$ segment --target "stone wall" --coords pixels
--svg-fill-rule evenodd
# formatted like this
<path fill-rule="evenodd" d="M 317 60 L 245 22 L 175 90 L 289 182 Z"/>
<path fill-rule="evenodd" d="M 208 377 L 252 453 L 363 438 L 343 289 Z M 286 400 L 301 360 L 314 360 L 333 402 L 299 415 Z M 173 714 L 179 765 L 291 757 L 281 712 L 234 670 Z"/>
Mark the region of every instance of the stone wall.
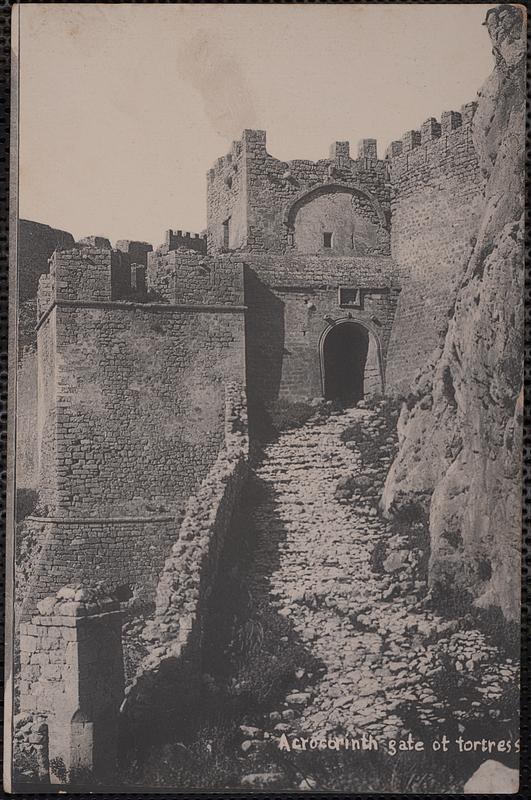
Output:
<path fill-rule="evenodd" d="M 227 249 L 242 249 L 252 252 L 290 252 L 297 247 L 295 219 L 300 211 L 304 217 L 312 216 L 310 234 L 303 218 L 298 228 L 300 252 L 322 251 L 320 235 L 318 248 L 314 240 L 316 228 L 332 227 L 332 251 L 339 253 L 361 254 L 369 250 L 381 254 L 389 254 L 389 221 L 390 203 L 387 165 L 378 159 L 375 140 L 362 140 L 357 159 L 350 158 L 348 142 L 337 142 L 332 145 L 329 158 L 314 162 L 306 160 L 281 161 L 267 154 L 265 131 L 245 130 L 240 142 L 235 142 L 230 153 L 217 161 L 215 167 L 209 171 L 207 189 L 209 254 Z M 310 210 L 305 206 L 312 201 L 317 203 Z M 223 226 L 230 217 L 228 232 Z M 318 225 L 313 224 L 317 215 Z"/>
<path fill-rule="evenodd" d="M 247 236 L 247 159 L 248 141 L 252 132 L 244 131 L 241 141 L 233 142 L 230 153 L 218 159 L 215 166 L 207 172 L 207 251 L 212 254 L 240 248 L 245 245 Z"/>
<path fill-rule="evenodd" d="M 147 280 L 152 294 L 165 302 L 176 303 L 190 303 L 221 306 L 239 306 L 243 311 L 243 272 L 240 258 L 228 255 L 211 258 L 194 252 L 178 250 L 167 252 L 162 248 L 148 255 Z"/>
<path fill-rule="evenodd" d="M 399 265 L 402 289 L 392 334 L 388 360 L 388 386 L 390 390 L 407 392 L 416 374 L 439 344 L 448 324 L 448 313 L 453 304 L 458 284 L 477 237 L 484 183 L 472 139 L 472 121 L 477 103 L 468 103 L 458 112 L 444 112 L 439 123 L 434 119 L 427 120 L 418 131 L 408 131 L 401 141 L 392 143 L 387 154 L 392 190 L 391 243 L 393 260 Z"/>
<path fill-rule="evenodd" d="M 35 491 L 38 487 L 38 452 L 36 436 L 38 413 L 38 404 L 37 355 L 35 346 L 24 350 L 19 359 L 17 379 L 17 399 L 16 422 L 17 451 L 16 464 L 16 485 L 19 490 L 30 489 Z"/>
<path fill-rule="evenodd" d="M 367 361 L 365 388 L 368 393 L 383 392 L 385 388 L 385 366 L 390 333 L 399 291 L 395 266 L 390 258 L 374 256 L 357 257 L 284 256 L 272 254 L 261 256 L 245 255 L 246 349 L 248 392 L 251 403 L 271 400 L 281 396 L 296 400 L 320 397 L 323 392 L 322 344 L 331 324 L 349 321 L 357 322 L 369 331 L 371 357 Z"/>
<path fill-rule="evenodd" d="M 30 592 L 32 601 L 72 579 L 85 579 L 92 569 L 113 586 L 132 583 L 145 597 L 153 597 L 156 577 L 165 558 L 172 527 L 180 520 L 183 504 L 212 466 L 224 441 L 224 391 L 228 380 L 245 382 L 244 327 L 241 299 L 234 288 L 228 293 L 241 304 L 233 307 L 227 300 L 225 281 L 212 290 L 212 306 L 199 302 L 200 291 L 185 304 L 173 302 L 135 302 L 117 299 L 129 266 L 113 251 L 87 248 L 57 254 L 48 282 L 44 282 L 39 332 L 40 462 L 40 501 L 38 514 L 27 521 L 44 543 Z M 234 287 L 243 282 L 237 275 L 242 266 L 231 264 Z"/>
<path fill-rule="evenodd" d="M 37 317 L 36 300 L 39 278 L 49 270 L 48 261 L 57 247 L 70 247 L 74 245 L 74 239 L 70 233 L 43 224 L 21 219 L 18 225 L 17 248 L 17 289 L 18 309 L 17 354 L 18 371 L 17 380 L 17 450 L 16 481 L 17 489 L 36 489 L 38 477 L 38 457 L 35 433 L 37 425 L 37 370 L 36 349 L 37 345 L 36 326 Z"/>
<path fill-rule="evenodd" d="M 348 256 L 363 255 L 367 252 L 388 252 L 388 241 L 384 240 L 381 247 L 378 237 L 379 225 L 378 216 L 368 200 L 362 196 L 340 191 L 325 191 L 316 193 L 305 202 L 294 216 L 293 231 L 295 249 L 298 253 L 321 254 L 326 256 L 337 255 Z"/>
<path fill-rule="evenodd" d="M 152 721 L 158 714 L 175 716 L 176 723 L 193 696 L 200 670 L 204 621 L 209 609 L 209 597 L 217 578 L 218 563 L 236 511 L 247 472 L 248 445 L 247 418 L 245 393 L 241 384 L 228 384 L 226 393 L 225 446 L 197 491 L 188 501 L 178 536 L 164 565 L 157 588 L 155 613 L 144 629 L 142 637 L 149 644 L 150 652 L 141 665 L 132 683 L 126 690 L 126 700 L 121 710 L 128 718 L 140 720 L 148 713 Z"/>
<path fill-rule="evenodd" d="M 49 762 L 48 727 L 44 718 L 34 713 L 21 712 L 13 716 L 13 779 L 18 783 L 44 784 L 49 783 Z"/>
<path fill-rule="evenodd" d="M 132 263 L 140 264 L 145 266 L 147 263 L 147 254 L 153 250 L 153 246 L 146 242 L 130 240 L 118 240 L 115 245 L 116 249 L 129 255 Z"/>

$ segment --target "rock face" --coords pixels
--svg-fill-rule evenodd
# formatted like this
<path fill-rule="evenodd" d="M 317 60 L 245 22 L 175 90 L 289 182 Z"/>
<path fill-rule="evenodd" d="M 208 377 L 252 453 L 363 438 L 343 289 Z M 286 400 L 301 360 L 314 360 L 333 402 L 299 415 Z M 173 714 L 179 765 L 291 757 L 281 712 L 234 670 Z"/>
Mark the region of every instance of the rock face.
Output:
<path fill-rule="evenodd" d="M 48 260 L 56 247 L 74 247 L 74 238 L 70 233 L 52 228 L 48 225 L 24 219 L 20 219 L 19 223 L 18 236 L 18 298 L 20 303 L 36 298 L 39 278 L 41 274 L 48 272 Z"/>
<path fill-rule="evenodd" d="M 502 5 L 488 11 L 486 23 L 493 45 L 496 66 L 481 91 L 473 128 L 474 143 L 486 182 L 483 210 L 475 245 L 458 290 L 444 342 L 419 376 L 399 420 L 399 451 L 388 475 L 381 504 L 387 514 L 418 511 L 428 517 L 431 537 L 430 582 L 433 589 L 451 587 L 466 605 L 500 608 L 507 620 L 519 619 L 520 536 L 523 355 L 523 247 L 525 83 L 525 28 L 520 8 Z"/>
<path fill-rule="evenodd" d="M 506 794 L 510 794 L 518 792 L 519 782 L 519 773 L 517 769 L 512 769 L 495 760 L 490 759 L 483 763 L 466 783 L 464 789 L 464 794 L 496 794 L 501 793 Z"/>

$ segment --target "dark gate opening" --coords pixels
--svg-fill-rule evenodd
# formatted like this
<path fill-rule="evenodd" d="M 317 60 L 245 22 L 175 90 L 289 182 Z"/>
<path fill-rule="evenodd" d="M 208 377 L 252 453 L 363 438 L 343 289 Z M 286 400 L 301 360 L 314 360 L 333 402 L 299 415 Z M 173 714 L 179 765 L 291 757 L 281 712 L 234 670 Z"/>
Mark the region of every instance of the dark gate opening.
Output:
<path fill-rule="evenodd" d="M 333 326 L 325 337 L 323 351 L 324 393 L 326 399 L 338 399 L 348 402 L 356 402 L 362 399 L 364 395 L 364 373 L 367 356 L 369 339 L 367 330 L 357 323 L 343 323 Z"/>

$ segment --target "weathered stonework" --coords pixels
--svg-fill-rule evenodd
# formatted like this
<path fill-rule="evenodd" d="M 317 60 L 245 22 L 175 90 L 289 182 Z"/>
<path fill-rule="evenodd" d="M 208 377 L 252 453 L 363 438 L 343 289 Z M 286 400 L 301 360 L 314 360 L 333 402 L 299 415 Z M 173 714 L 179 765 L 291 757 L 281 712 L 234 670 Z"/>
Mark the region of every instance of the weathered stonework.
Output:
<path fill-rule="evenodd" d="M 344 257 L 245 255 L 246 336 L 247 379 L 250 402 L 272 400 L 281 395 L 294 400 L 322 396 L 325 392 L 325 365 L 323 357 L 323 346 L 327 336 L 334 326 L 355 323 L 368 331 L 373 355 L 366 360 L 364 388 L 366 395 L 385 393 L 385 365 L 390 333 L 400 289 L 393 263 L 386 257 Z"/>
<path fill-rule="evenodd" d="M 398 268 L 390 256 L 390 182 L 386 163 L 378 159 L 375 139 L 360 142 L 357 160 L 350 157 L 349 142 L 335 142 L 328 158 L 317 162 L 298 160 L 283 163 L 266 152 L 265 132 L 247 130 L 226 157 L 220 159 L 208 174 L 207 198 L 208 212 L 208 253 L 237 251 L 245 265 L 247 385 L 252 414 L 262 402 L 280 397 L 300 400 L 327 394 L 323 344 L 332 326 L 349 323 L 359 326 L 371 340 L 365 370 L 364 391 L 367 395 L 385 392 L 387 349 L 400 286 Z"/>
<path fill-rule="evenodd" d="M 20 625 L 20 657 L 21 667 L 19 692 L 21 711 L 18 728 L 21 732 L 18 755 L 27 754 L 33 744 L 33 754 L 39 766 L 39 777 L 43 778 L 47 766 L 51 783 L 64 784 L 112 778 L 116 763 L 116 752 L 118 713 L 124 689 L 123 664 L 121 637 L 121 614 L 118 602 L 106 596 L 100 588 L 85 588 L 78 584 L 61 588 L 55 596 L 47 597 L 38 604 L 38 613 L 33 615 L 31 621 Z"/>
<path fill-rule="evenodd" d="M 129 255 L 132 263 L 138 264 L 146 266 L 147 262 L 147 254 L 153 250 L 153 248 L 151 244 L 144 242 L 128 240 L 118 240 L 115 245 L 116 249 Z"/>
<path fill-rule="evenodd" d="M 159 249 L 163 252 L 167 252 L 178 249 L 187 250 L 192 250 L 204 254 L 207 252 L 207 240 L 206 233 L 199 234 L 197 233 L 184 232 L 180 230 L 175 231 L 170 229 L 166 231 L 165 242 Z"/>
<path fill-rule="evenodd" d="M 248 433 L 246 399 L 241 385 L 231 384 L 227 385 L 225 420 L 225 445 L 197 491 L 188 501 L 178 536 L 164 565 L 157 585 L 155 613 L 144 629 L 141 637 L 150 644 L 150 651 L 127 690 L 122 712 L 133 720 L 142 720 L 148 714 L 156 714 L 158 709 L 179 715 L 191 700 L 200 670 L 204 619 L 207 613 L 210 593 L 217 579 L 218 563 L 236 511 L 246 475 L 249 442 Z"/>
<path fill-rule="evenodd" d="M 382 506 L 388 516 L 403 512 L 429 519 L 431 552 L 427 579 L 434 592 L 454 585 L 470 606 L 501 609 L 508 621 L 518 617 L 518 516 L 521 432 L 522 162 L 509 133 L 524 123 L 519 91 L 519 10 L 505 6 L 487 13 L 498 66 L 479 99 L 407 133 L 379 160 L 376 140 L 364 138 L 354 159 L 348 142 L 335 142 L 326 160 L 282 162 L 267 153 L 265 132 L 248 130 L 207 174 L 207 234 L 169 230 L 158 250 L 144 242 L 88 237 L 75 244 L 70 235 L 55 231 L 48 264 L 40 264 L 39 290 L 26 286 L 24 329 L 35 311 L 36 327 L 20 365 L 20 385 L 31 399 L 17 421 L 21 442 L 35 435 L 37 456 L 20 459 L 18 487 L 38 487 L 38 506 L 23 521 L 27 583 L 21 622 L 21 715 L 15 726 L 18 753 L 33 760 L 36 777 L 66 783 L 86 768 L 102 774 L 112 768 L 113 748 L 100 737 L 99 725 L 115 726 L 118 705 L 125 723 L 179 713 L 192 701 L 200 672 L 203 634 L 221 554 L 232 527 L 247 473 L 248 440 L 247 399 L 252 422 L 272 400 L 346 399 L 350 403 L 379 394 L 407 396 L 398 425 L 400 448 L 387 477 Z M 135 600 L 149 653 L 124 690 L 118 601 L 121 593 Z M 323 451 L 288 456 L 298 477 L 338 451 L 323 439 Z M 375 551 L 385 522 L 361 503 L 359 537 L 374 523 Z M 383 571 L 402 571 L 417 558 L 403 549 L 383 560 Z M 303 494 L 317 544 L 326 556 L 329 541 L 315 523 L 309 497 Z M 325 432 L 347 433 L 346 420 L 357 421 L 363 403 L 339 424 L 331 420 Z M 96 578 L 110 596 L 83 594 Z M 350 448 L 343 441 L 340 461 L 348 479 Z M 338 386 L 338 373 L 356 375 L 348 386 Z M 338 512 L 342 533 L 350 531 L 350 518 Z M 306 444 L 307 429 L 296 434 L 292 445 Z M 388 585 L 385 600 L 393 602 L 395 588 Z M 374 419 L 370 437 L 384 425 Z M 395 619 L 389 629 L 407 633 Z M 365 679 L 374 684 L 371 661 Z M 383 447 L 387 467 L 392 447 Z M 364 474 L 355 474 L 362 491 Z"/>
<path fill-rule="evenodd" d="M 21 489 L 37 490 L 38 486 L 38 474 L 37 451 L 34 434 L 37 422 L 37 346 L 35 326 L 36 318 L 36 298 L 40 276 L 48 272 L 48 261 L 57 247 L 74 247 L 74 239 L 70 233 L 54 229 L 47 225 L 22 219 L 18 222 L 17 241 L 17 277 L 16 281 L 18 310 L 18 366 L 17 385 L 18 389 L 17 406 L 17 441 L 18 445 L 17 470 L 17 486 Z"/>
<path fill-rule="evenodd" d="M 70 248 L 74 246 L 74 237 L 68 232 L 52 228 L 47 225 L 27 220 L 21 219 L 18 224 L 17 273 L 17 286 L 19 303 L 35 299 L 40 275 L 48 272 L 48 261 L 56 248 Z"/>
<path fill-rule="evenodd" d="M 448 316 L 457 288 L 478 233 L 484 182 L 472 136 L 472 123 L 477 103 L 468 103 L 458 112 L 443 112 L 440 123 L 431 118 L 423 124 L 420 131 L 409 131 L 401 141 L 392 143 L 387 154 L 392 193 L 391 206 L 391 253 L 399 268 L 399 278 L 402 289 L 390 342 L 388 358 L 387 382 L 390 389 L 407 393 L 416 374 L 439 344 L 448 324 Z"/>
<path fill-rule="evenodd" d="M 386 164 L 376 158 L 376 144 L 373 139 L 361 142 L 358 160 L 350 158 L 348 141 L 336 143 L 331 147 L 330 158 L 316 162 L 298 160 L 282 162 L 267 153 L 265 131 L 245 130 L 239 142 L 234 142 L 230 153 L 217 161 L 207 176 L 207 227 L 208 249 L 210 253 L 237 249 L 252 252 L 322 252 L 323 246 L 318 234 L 330 224 L 335 227 L 330 248 L 333 254 L 364 254 L 367 250 L 379 253 L 389 253 L 388 227 L 390 206 L 389 185 Z"/>
<path fill-rule="evenodd" d="M 21 782 L 49 784 L 49 761 L 48 728 L 45 717 L 32 713 L 21 712 L 13 717 L 13 760 L 17 776 Z"/>
<path fill-rule="evenodd" d="M 148 290 L 143 297 L 131 290 L 131 267 L 128 255 L 107 249 L 87 248 L 55 253 L 49 274 L 41 279 L 38 332 L 39 352 L 39 512 L 26 521 L 42 544 L 27 602 L 33 603 L 70 579 L 85 580 L 93 570 L 112 587 L 129 584 L 148 600 L 154 597 L 156 579 L 168 551 L 185 502 L 209 470 L 224 442 L 225 386 L 230 379 L 245 384 L 244 337 L 241 264 L 227 262 L 206 303 L 200 286 L 185 297 L 169 296 L 155 280 L 156 303 Z"/>
<path fill-rule="evenodd" d="M 378 159 L 376 141 L 365 139 L 352 159 L 348 142 L 334 142 L 327 160 L 282 162 L 267 153 L 264 131 L 247 131 L 207 175 L 208 224 L 206 236 L 170 230 L 156 252 L 143 242 L 120 241 L 115 251 L 103 237 L 87 237 L 71 249 L 57 249 L 40 281 L 37 312 L 39 417 L 37 426 L 39 506 L 26 522 L 39 542 L 40 557 L 34 567 L 31 596 L 37 600 L 73 577 L 84 580 L 93 568 L 115 588 L 127 584 L 150 604 L 185 503 L 211 468 L 223 445 L 224 386 L 235 380 L 246 387 L 252 417 L 260 413 L 264 403 L 280 397 L 295 400 L 335 396 L 332 359 L 349 346 L 361 348 L 348 369 L 360 371 L 358 397 L 403 391 L 439 340 L 477 221 L 475 211 L 483 182 L 469 131 L 476 104 L 468 104 L 459 112 L 448 112 L 393 144 L 385 160 Z M 123 549 L 127 540 L 136 542 L 132 556 Z"/>

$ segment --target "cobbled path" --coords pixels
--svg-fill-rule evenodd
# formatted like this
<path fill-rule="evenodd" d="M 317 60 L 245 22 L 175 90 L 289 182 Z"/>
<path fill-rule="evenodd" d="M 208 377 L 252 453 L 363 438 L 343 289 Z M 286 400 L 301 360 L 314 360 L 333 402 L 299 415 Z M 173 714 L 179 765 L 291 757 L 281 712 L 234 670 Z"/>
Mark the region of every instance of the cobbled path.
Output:
<path fill-rule="evenodd" d="M 445 668 L 439 654 L 443 649 L 457 669 L 472 673 L 494 653 L 478 630 L 459 633 L 459 625 L 431 613 L 426 607 L 426 584 L 418 579 L 417 554 L 378 514 L 376 505 L 393 451 L 392 440 L 384 439 L 377 466 L 365 466 L 354 442 L 343 443 L 340 434 L 358 422 L 376 437 L 384 424 L 375 410 L 354 408 L 320 422 L 309 422 L 302 428 L 285 432 L 266 448 L 264 457 L 254 472 L 265 490 L 251 514 L 257 542 L 253 571 L 254 585 L 289 623 L 308 651 L 324 665 L 318 675 L 298 676 L 285 702 L 296 712 L 295 728 L 322 736 L 336 731 L 354 735 L 364 732 L 386 738 L 400 735 L 407 729 L 402 714 L 404 706 L 412 704 L 423 721 L 442 724 L 447 719 L 445 701 L 437 696 L 438 677 Z M 509 664 L 503 673 L 486 671 L 485 700 L 495 699 L 504 681 L 514 680 L 514 670 Z M 337 499 L 338 480 L 358 477 L 365 488 L 362 499 Z M 370 560 L 376 545 L 386 543 L 384 567 L 375 572 Z"/>

